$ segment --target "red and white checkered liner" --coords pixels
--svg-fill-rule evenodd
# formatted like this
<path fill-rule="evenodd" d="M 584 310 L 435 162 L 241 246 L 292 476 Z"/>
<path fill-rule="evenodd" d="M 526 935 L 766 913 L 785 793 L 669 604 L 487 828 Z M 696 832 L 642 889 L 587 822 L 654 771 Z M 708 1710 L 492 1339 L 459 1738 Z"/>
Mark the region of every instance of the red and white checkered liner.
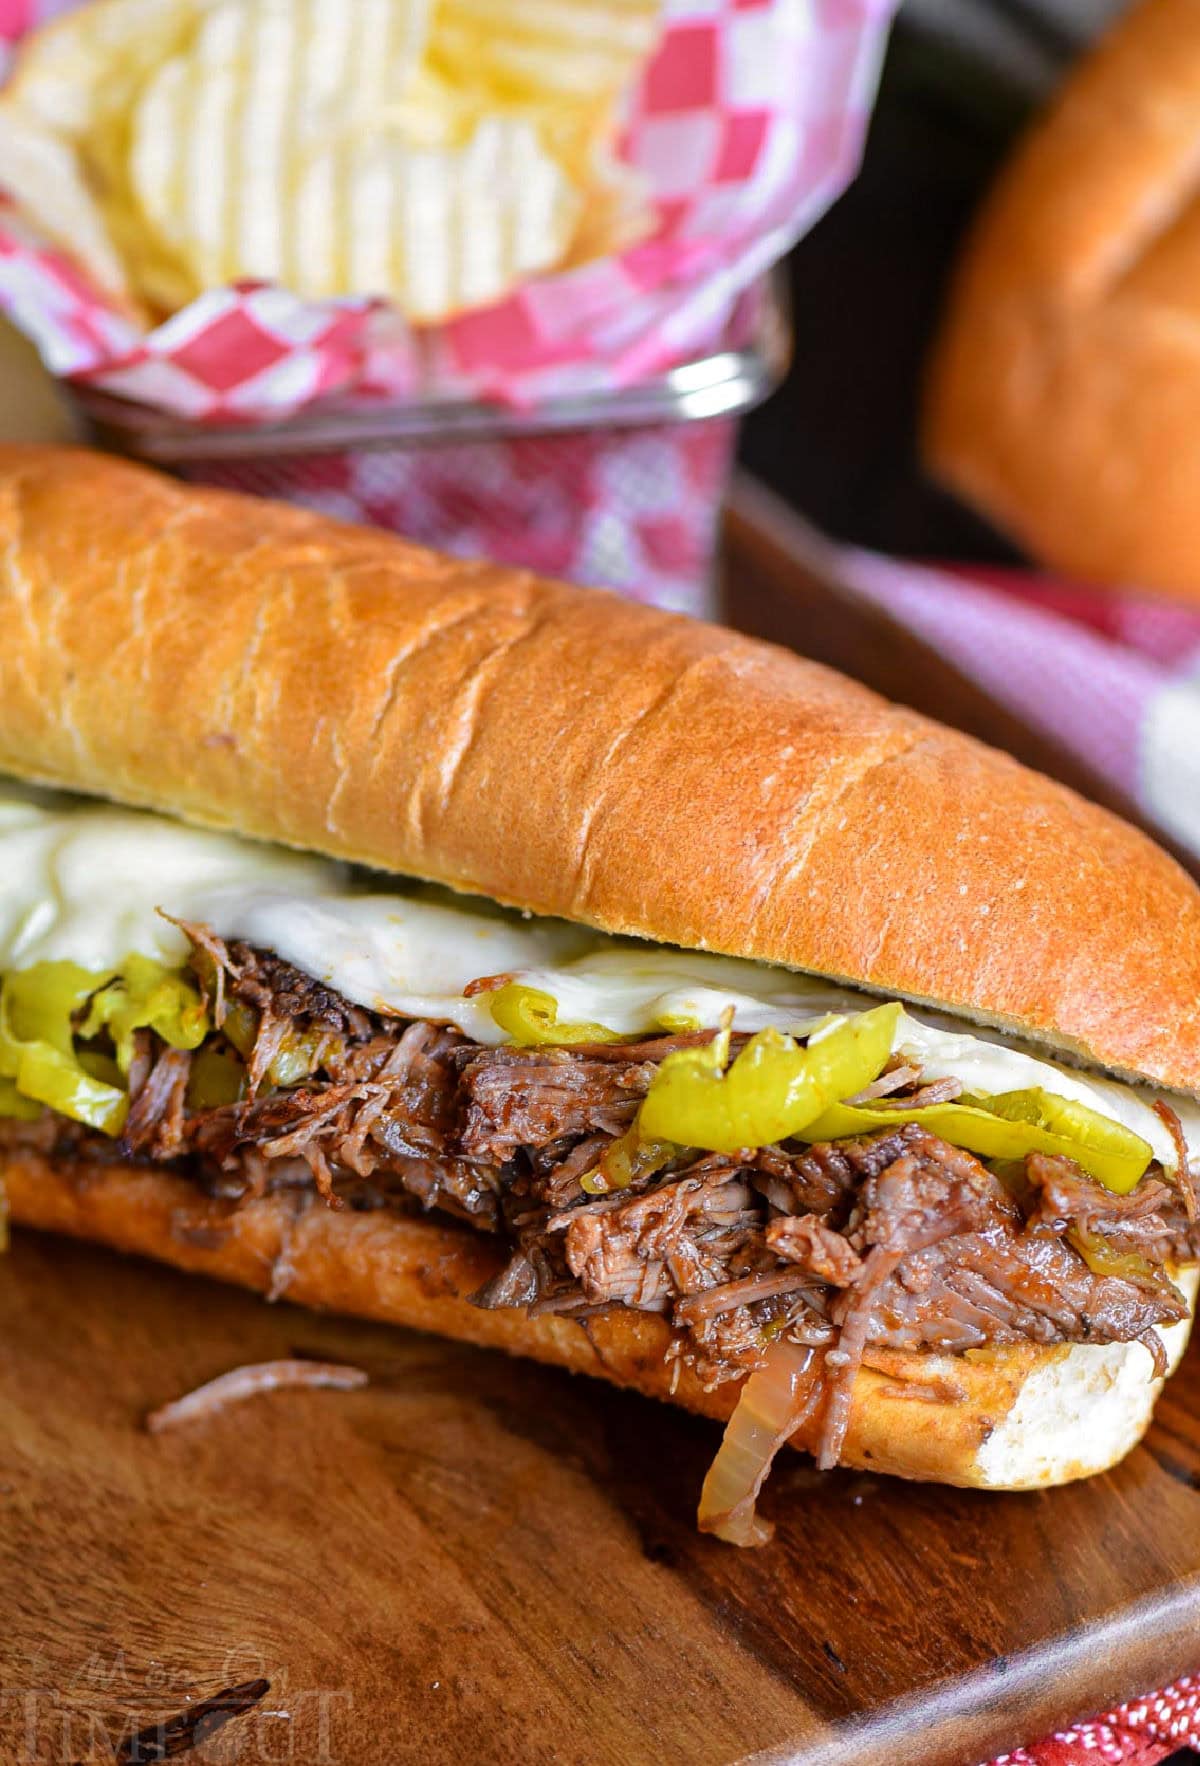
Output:
<path fill-rule="evenodd" d="M 1153 1766 L 1183 1747 L 1200 1748 L 1200 1676 L 1186 1676 L 1159 1692 L 1130 1702 L 1117 1709 L 1053 1735 L 1042 1742 L 998 1757 L 990 1766 Z"/>
<path fill-rule="evenodd" d="M 897 0 L 667 0 L 661 44 L 626 108 L 621 155 L 646 175 L 658 221 L 652 236 L 621 255 L 535 280 L 500 304 L 415 336 L 394 312 L 364 298 L 314 304 L 261 285 L 213 291 L 147 334 L 107 308 L 62 255 L 45 249 L 10 213 L 0 216 L 0 306 L 33 337 L 53 372 L 200 422 L 279 417 L 328 392 L 422 397 L 455 392 L 531 408 L 548 397 L 604 391 L 662 370 L 703 349 L 719 334 L 737 295 L 807 229 L 849 179 L 856 164 L 888 22 Z M 78 0 L 0 0 L 0 50 L 42 19 L 68 10 Z"/>
<path fill-rule="evenodd" d="M 193 480 L 296 502 L 342 519 L 372 523 L 437 548 L 615 589 L 632 598 L 701 616 L 715 611 L 712 568 L 716 525 L 732 458 L 736 425 L 732 418 L 708 421 L 457 442 L 453 447 L 399 448 L 221 464 L 213 462 L 184 470 Z"/>

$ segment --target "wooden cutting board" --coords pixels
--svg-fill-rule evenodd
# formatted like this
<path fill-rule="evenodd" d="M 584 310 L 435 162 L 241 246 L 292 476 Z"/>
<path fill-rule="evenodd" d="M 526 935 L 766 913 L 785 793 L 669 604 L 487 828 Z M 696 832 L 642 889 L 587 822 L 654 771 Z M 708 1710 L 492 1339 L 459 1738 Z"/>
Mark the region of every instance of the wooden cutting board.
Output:
<path fill-rule="evenodd" d="M 1169 1387 L 1148 1440 L 1113 1474 L 1062 1491 L 996 1498 L 840 1473 L 820 1477 L 796 1456 L 778 1466 L 764 1506 L 779 1526 L 770 1549 L 740 1553 L 694 1532 L 694 1503 L 718 1437 L 713 1426 L 589 1382 L 413 1334 L 315 1316 L 83 1246 L 19 1233 L 0 1271 L 0 1762 L 142 1760 L 188 1754 L 192 1760 L 347 1766 L 436 1761 L 722 1766 L 749 1759 L 824 1766 L 964 1766 L 1200 1664 L 1200 1357 L 1193 1355 Z M 1072 768 L 912 641 L 804 565 L 778 514 L 744 499 L 729 531 L 729 594 L 742 621 L 838 661 L 1061 774 Z M 146 1411 L 235 1365 L 298 1352 L 355 1363 L 372 1376 L 367 1391 L 263 1397 L 186 1431 L 151 1438 L 139 1426 Z"/>
<path fill-rule="evenodd" d="M 959 1766 L 1196 1664 L 1200 1613 L 1200 1364 L 1194 1357 L 1168 1391 L 1149 1441 L 1112 1475 L 1056 1492 L 994 1498 L 842 1473 L 819 1477 L 798 1456 L 778 1468 L 764 1506 L 779 1526 L 771 1548 L 743 1553 L 694 1532 L 694 1502 L 718 1436 L 713 1426 L 588 1381 L 409 1333 L 321 1317 L 66 1241 L 19 1233 L 0 1273 L 0 1760 L 111 1760 L 104 1741 L 152 1728 L 231 1688 L 266 1679 L 261 1702 L 196 1751 L 197 1760 L 333 1762 L 670 1762 L 719 1766 L 759 1755 L 809 1766 Z M 158 1438 L 141 1430 L 144 1412 L 237 1364 L 299 1352 L 355 1363 L 372 1376 L 366 1391 L 274 1394 Z"/>

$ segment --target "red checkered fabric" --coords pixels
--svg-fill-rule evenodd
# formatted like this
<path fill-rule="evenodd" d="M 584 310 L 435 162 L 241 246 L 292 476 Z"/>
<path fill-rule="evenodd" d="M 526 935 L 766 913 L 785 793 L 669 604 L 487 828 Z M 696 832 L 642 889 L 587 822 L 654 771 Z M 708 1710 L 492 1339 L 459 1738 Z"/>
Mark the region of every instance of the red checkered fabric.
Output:
<path fill-rule="evenodd" d="M 529 408 L 555 396 L 601 393 L 659 371 L 706 348 L 723 330 L 736 299 L 813 221 L 844 185 L 856 163 L 893 0 L 667 0 L 660 46 L 629 101 L 621 135 L 620 155 L 643 174 L 657 220 L 652 237 L 620 255 L 533 281 L 507 300 L 415 338 L 397 314 L 363 298 L 313 304 L 261 285 L 214 291 L 148 334 L 107 308 L 64 261 L 8 215 L 0 216 L 0 307 L 34 338 L 53 371 L 193 420 L 214 421 L 279 417 L 331 391 L 426 397 L 460 393 Z M 0 53 L 40 19 L 66 10 L 78 0 L 0 0 Z"/>
<path fill-rule="evenodd" d="M 1001 1756 L 986 1766 L 1103 1766 L 1153 1766 L 1184 1746 L 1200 1747 L 1200 1676 L 1186 1676 L 1157 1693 L 1132 1701 L 1097 1718 L 1076 1725 L 1037 1744 Z"/>
<path fill-rule="evenodd" d="M 701 616 L 714 612 L 712 576 L 715 528 L 732 458 L 736 424 L 725 420 L 462 443 L 449 447 L 398 449 L 188 468 L 188 477 L 198 481 L 295 501 L 342 519 L 370 522 L 457 555 L 477 556 L 616 589 L 630 596 Z"/>

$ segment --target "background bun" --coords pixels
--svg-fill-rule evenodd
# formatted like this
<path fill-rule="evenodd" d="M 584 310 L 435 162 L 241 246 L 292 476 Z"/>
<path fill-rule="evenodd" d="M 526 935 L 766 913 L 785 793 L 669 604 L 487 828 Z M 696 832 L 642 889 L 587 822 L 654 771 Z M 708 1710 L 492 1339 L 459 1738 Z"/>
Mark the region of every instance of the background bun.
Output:
<path fill-rule="evenodd" d="M 504 1250 L 482 1233 L 433 1221 L 332 1210 L 318 1199 L 274 1197 L 233 1204 L 204 1197 L 189 1180 L 133 1167 L 76 1161 L 67 1169 L 31 1154 L 8 1159 L 0 1168 L 14 1220 L 113 1246 L 306 1305 L 436 1332 L 593 1375 L 722 1420 L 732 1411 L 740 1381 L 706 1392 L 690 1368 L 665 1360 L 671 1329 L 659 1316 L 622 1309 L 587 1321 L 476 1308 L 467 1297 L 501 1267 Z M 1041 1347 L 1021 1345 L 962 1356 L 891 1352 L 874 1353 L 854 1385 L 850 1423 L 840 1463 L 906 1477 L 985 1488 L 1032 1488 L 1090 1475 L 1117 1462 L 1144 1434 L 1160 1389 L 1147 1349 L 1137 1344 Z M 1186 1346 L 1190 1320 L 1162 1330 L 1172 1371 Z M 1176 1278 L 1194 1306 L 1200 1271 L 1192 1267 Z"/>
<path fill-rule="evenodd" d="M 711 626 L 515 572 L 436 556 L 376 531 L 349 528 L 293 508 L 180 485 L 144 469 L 72 450 L 0 449 L 0 769 L 411 874 L 615 931 L 800 967 L 1015 1028 L 1097 1064 L 1200 1090 L 1200 893 L 1179 867 L 1139 832 L 1012 760 L 789 653 Z"/>
<path fill-rule="evenodd" d="M 1087 56 L 1008 166 L 977 221 L 960 265 L 930 368 L 923 449 L 931 470 L 1046 564 L 1095 582 L 1155 589 L 1200 602 L 1200 10 L 1192 0 L 1144 0 Z"/>

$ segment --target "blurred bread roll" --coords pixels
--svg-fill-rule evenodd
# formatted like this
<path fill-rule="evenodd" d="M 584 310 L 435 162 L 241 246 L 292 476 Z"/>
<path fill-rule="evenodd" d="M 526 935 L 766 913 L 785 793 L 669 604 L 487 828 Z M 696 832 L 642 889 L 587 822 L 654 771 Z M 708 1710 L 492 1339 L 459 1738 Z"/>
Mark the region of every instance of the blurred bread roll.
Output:
<path fill-rule="evenodd" d="M 1002 174 L 970 235 L 931 361 L 924 414 L 923 451 L 931 472 L 1044 563 L 1070 576 L 1200 600 L 1200 4 L 1195 0 L 1142 0 L 1083 61 Z"/>

